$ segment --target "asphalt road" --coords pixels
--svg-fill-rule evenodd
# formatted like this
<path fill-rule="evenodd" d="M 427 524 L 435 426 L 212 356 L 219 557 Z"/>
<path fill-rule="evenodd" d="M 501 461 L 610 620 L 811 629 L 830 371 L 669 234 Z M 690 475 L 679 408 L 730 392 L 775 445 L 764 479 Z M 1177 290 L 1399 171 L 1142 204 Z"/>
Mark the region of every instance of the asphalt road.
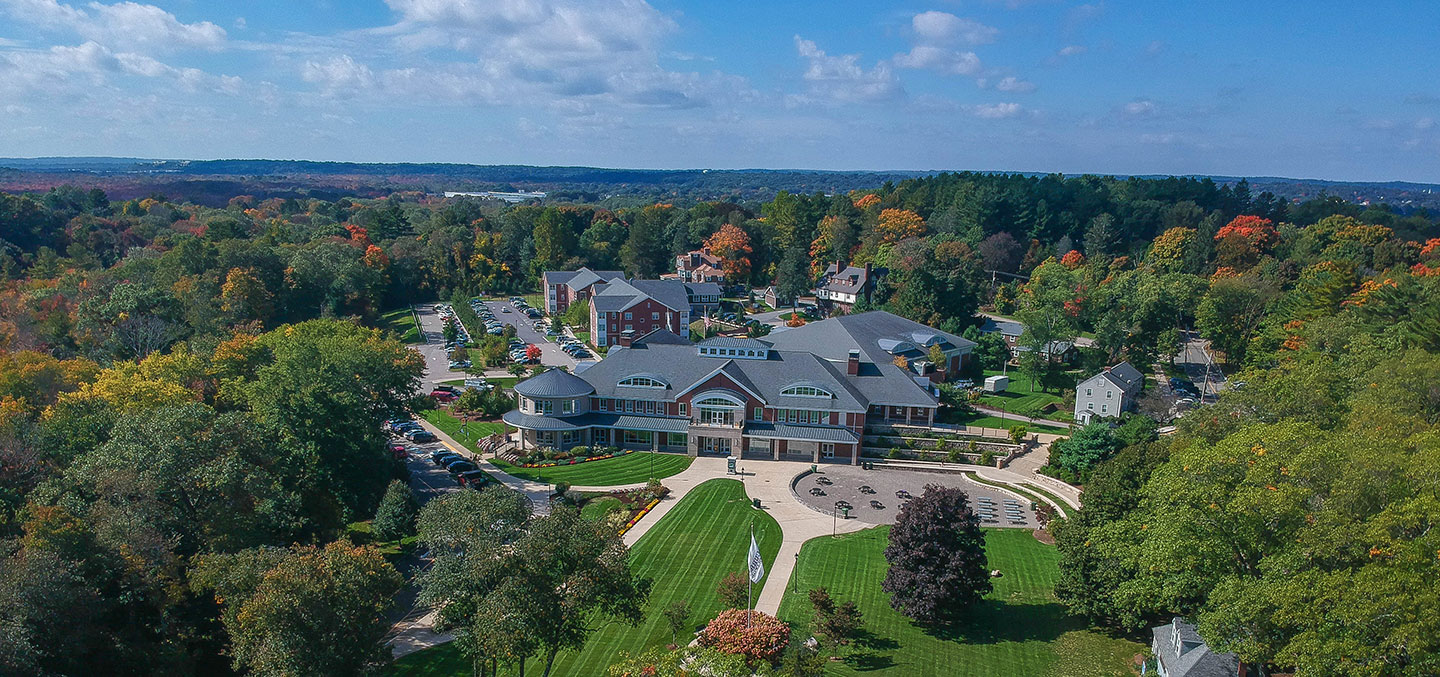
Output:
<path fill-rule="evenodd" d="M 1225 375 L 1219 366 L 1215 364 L 1213 355 L 1208 353 L 1208 343 L 1195 332 L 1186 332 L 1182 337 L 1184 341 L 1176 361 L 1177 366 L 1184 370 L 1188 379 L 1195 383 L 1197 390 L 1202 390 L 1202 396 L 1212 396 L 1225 389 L 1228 384 Z M 1207 372 L 1209 377 L 1208 390 L 1206 383 Z"/>

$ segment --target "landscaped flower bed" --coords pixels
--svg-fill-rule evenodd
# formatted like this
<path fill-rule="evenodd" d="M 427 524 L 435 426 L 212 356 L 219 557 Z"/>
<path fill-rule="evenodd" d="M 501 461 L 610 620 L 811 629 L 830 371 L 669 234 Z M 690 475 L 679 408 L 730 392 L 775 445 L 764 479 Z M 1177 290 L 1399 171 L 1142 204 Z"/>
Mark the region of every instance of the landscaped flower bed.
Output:
<path fill-rule="evenodd" d="M 634 450 L 606 447 L 604 452 L 594 455 L 588 455 L 589 449 L 585 447 L 576 447 L 567 452 L 560 452 L 548 449 L 544 449 L 526 458 L 531 459 L 538 455 L 547 459 L 539 462 L 531 460 L 520 459 L 514 465 L 521 468 L 542 468 L 573 465 L 586 462 L 613 458 L 634 453 Z"/>
<path fill-rule="evenodd" d="M 619 531 L 619 535 L 623 535 L 627 532 L 655 506 L 659 503 L 659 499 L 653 499 L 641 509 L 635 513 Z"/>

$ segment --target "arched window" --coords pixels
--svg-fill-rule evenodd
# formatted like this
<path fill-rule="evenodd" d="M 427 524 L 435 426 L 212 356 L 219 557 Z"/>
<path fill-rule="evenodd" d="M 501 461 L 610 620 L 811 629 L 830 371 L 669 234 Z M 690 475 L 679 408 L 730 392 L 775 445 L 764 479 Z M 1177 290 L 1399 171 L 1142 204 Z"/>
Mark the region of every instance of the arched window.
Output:
<path fill-rule="evenodd" d="M 639 375 L 634 375 L 623 379 L 618 382 L 618 386 L 654 388 L 667 388 L 668 384 L 661 380 L 653 376 Z"/>
<path fill-rule="evenodd" d="M 737 426 L 742 419 L 744 402 L 730 395 L 718 393 L 708 393 L 702 395 L 691 403 L 695 412 L 697 421 L 702 425 L 723 426 Z"/>
<path fill-rule="evenodd" d="M 796 385 L 783 389 L 781 395 L 792 396 L 826 398 L 830 398 L 834 395 L 828 391 L 818 387 L 806 385 Z"/>

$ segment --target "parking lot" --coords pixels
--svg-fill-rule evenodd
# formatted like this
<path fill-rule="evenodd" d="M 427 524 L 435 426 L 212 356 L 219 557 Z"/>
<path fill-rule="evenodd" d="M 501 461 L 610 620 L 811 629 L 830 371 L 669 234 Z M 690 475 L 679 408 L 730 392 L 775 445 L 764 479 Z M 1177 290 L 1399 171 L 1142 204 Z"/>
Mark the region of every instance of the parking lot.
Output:
<path fill-rule="evenodd" d="M 540 363 L 549 366 L 563 366 L 573 371 L 578 363 L 595 360 L 593 356 L 585 360 L 576 360 L 534 327 L 536 320 L 529 318 L 510 301 L 487 301 L 483 304 L 490 310 L 497 322 L 515 327 L 517 339 L 526 343 L 536 345 L 541 351 Z M 436 303 L 414 306 L 425 343 L 415 347 L 425 359 L 427 378 L 435 382 L 462 379 L 470 376 L 467 372 L 450 369 L 450 360 L 445 350 L 443 332 L 444 321 L 439 311 L 435 310 Z M 484 336 L 479 335 L 470 337 L 477 344 Z"/>
<path fill-rule="evenodd" d="M 496 319 L 502 323 L 516 326 L 517 339 L 538 346 L 541 351 L 541 363 L 550 366 L 563 366 L 573 371 L 579 362 L 593 361 L 593 356 L 588 360 L 577 360 L 562 350 L 560 346 L 547 339 L 543 332 L 534 329 L 535 320 L 529 318 L 524 314 L 510 301 L 488 301 L 484 304 L 490 308 Z"/>
<path fill-rule="evenodd" d="M 960 474 L 922 472 L 903 470 L 877 470 L 867 471 L 855 466 L 823 465 L 818 472 L 800 479 L 795 488 L 801 502 L 822 512 L 834 513 L 837 501 L 846 501 L 852 506 L 849 512 L 851 518 L 874 525 L 893 524 L 907 496 L 916 497 L 922 494 L 926 485 L 931 484 L 961 488 L 969 495 L 971 508 L 981 515 L 982 527 L 1038 529 L 1029 501 L 1004 491 L 972 482 Z"/>

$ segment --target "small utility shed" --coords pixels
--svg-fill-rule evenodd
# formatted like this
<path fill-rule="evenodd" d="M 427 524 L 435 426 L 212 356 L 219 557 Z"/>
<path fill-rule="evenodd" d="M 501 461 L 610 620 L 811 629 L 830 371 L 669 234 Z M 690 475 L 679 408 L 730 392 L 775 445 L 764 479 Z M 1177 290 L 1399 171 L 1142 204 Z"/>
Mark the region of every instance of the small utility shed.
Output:
<path fill-rule="evenodd" d="M 1009 380 L 1008 376 L 1002 375 L 995 375 L 986 378 L 984 382 L 984 389 L 986 392 L 995 393 L 1005 392 L 1008 388 Z"/>

